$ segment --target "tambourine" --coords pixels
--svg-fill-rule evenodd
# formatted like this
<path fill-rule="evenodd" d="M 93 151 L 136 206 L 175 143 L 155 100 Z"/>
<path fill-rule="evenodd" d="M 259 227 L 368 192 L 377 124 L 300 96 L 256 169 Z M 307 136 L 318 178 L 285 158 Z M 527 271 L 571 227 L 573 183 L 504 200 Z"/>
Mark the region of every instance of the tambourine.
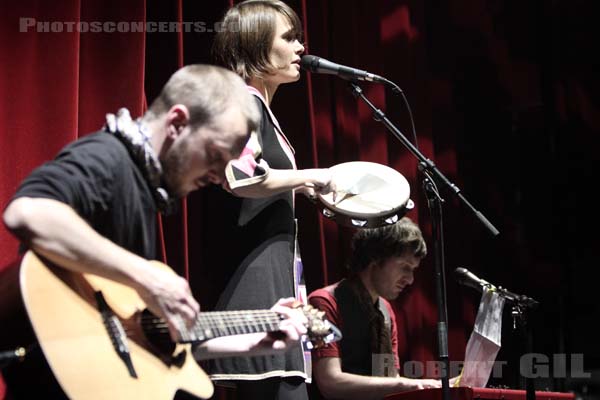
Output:
<path fill-rule="evenodd" d="M 409 184 L 405 177 L 397 171 L 387 166 L 371 162 L 356 161 L 338 164 L 330 168 L 337 190 L 335 202 L 332 193 L 325 195 L 318 195 L 320 209 L 323 215 L 341 225 L 357 228 L 372 228 L 394 224 L 410 210 L 414 208 L 414 204 L 410 198 L 410 189 Z"/>

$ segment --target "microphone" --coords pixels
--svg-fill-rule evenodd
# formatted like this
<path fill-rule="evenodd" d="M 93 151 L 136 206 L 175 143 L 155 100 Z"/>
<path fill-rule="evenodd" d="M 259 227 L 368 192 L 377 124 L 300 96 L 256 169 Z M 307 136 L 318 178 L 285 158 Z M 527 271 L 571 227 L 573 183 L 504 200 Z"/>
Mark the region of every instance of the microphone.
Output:
<path fill-rule="evenodd" d="M 465 268 L 456 268 L 454 272 L 455 277 L 459 284 L 461 285 L 470 287 L 482 292 L 484 288 L 496 288 L 492 284 L 478 277 L 467 269 Z"/>
<path fill-rule="evenodd" d="M 524 295 L 519 295 L 509 291 L 501 287 L 497 287 L 486 281 L 480 278 L 465 268 L 456 268 L 454 272 L 455 277 L 458 283 L 461 285 L 470 287 L 482 292 L 486 289 L 492 289 L 496 291 L 509 302 L 531 308 L 536 308 L 539 304 L 536 300 Z"/>
<path fill-rule="evenodd" d="M 314 73 L 329 74 L 336 75 L 347 80 L 355 80 L 375 82 L 390 84 L 390 81 L 378 75 L 370 73 L 366 71 L 338 64 L 313 55 L 305 55 L 301 57 L 300 66 L 306 70 Z"/>

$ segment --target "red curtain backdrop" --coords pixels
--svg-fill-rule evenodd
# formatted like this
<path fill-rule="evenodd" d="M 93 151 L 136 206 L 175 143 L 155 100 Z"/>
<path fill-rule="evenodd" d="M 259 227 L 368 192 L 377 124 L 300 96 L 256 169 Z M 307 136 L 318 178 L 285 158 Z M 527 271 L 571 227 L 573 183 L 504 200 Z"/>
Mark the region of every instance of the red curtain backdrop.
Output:
<path fill-rule="evenodd" d="M 419 147 L 501 231 L 501 237 L 493 239 L 449 193 L 443 190 L 450 359 L 461 361 L 480 295 L 457 286 L 450 274 L 457 267 L 466 267 L 489 281 L 540 300 L 541 306 L 531 318 L 537 353 L 584 353 L 586 368 L 600 368 L 600 348 L 590 327 L 598 313 L 593 274 L 596 262 L 598 210 L 589 191 L 597 170 L 600 122 L 598 81 L 594 78 L 599 62 L 595 48 L 597 4 L 592 1 L 495 1 L 383 0 L 329 1 L 288 0 L 303 20 L 307 52 L 384 76 L 401 86 L 413 109 Z M 181 65 L 208 61 L 215 25 L 232 1 L 68 0 L 59 2 L 0 0 L 0 205 L 4 208 L 20 182 L 36 166 L 52 158 L 66 143 L 101 127 L 106 113 L 125 107 L 139 116 L 169 77 Z M 325 167 L 356 159 L 390 165 L 408 178 L 415 207 L 409 214 L 425 231 L 431 253 L 417 273 L 415 284 L 396 301 L 401 361 L 437 360 L 434 275 L 430 220 L 414 157 L 372 117 L 370 109 L 352 97 L 344 81 L 330 76 L 304 74 L 300 82 L 280 88 L 273 103 L 274 111 L 295 146 L 300 168 Z M 213 307 L 219 294 L 216 289 L 228 278 L 219 274 L 219 253 L 225 251 L 219 221 L 227 217 L 221 207 L 219 187 L 190 195 L 178 216 L 162 219 L 161 257 L 191 282 L 192 288 L 206 311 Z M 309 291 L 344 277 L 352 231 L 321 217 L 311 202 L 297 201 L 300 241 Z M 362 84 L 365 93 L 410 138 L 410 122 L 402 99 L 378 85 Z M 9 266 L 18 260 L 17 243 L 2 226 L 0 230 L 0 271 L 8 277 Z M 509 360 L 523 351 L 521 340 L 512 332 L 507 318 L 500 359 Z M 152 31 L 120 32 L 118 22 L 155 22 Z M 71 24 L 80 22 L 85 26 L 107 23 L 103 32 L 78 32 Z M 15 281 L 0 279 L 0 296 L 7 297 L 15 292 Z M 192 22 L 187 31 L 177 32 L 160 22 Z M 564 391 L 568 382 L 559 379 L 543 381 L 546 387 Z M 504 377 L 513 386 L 519 386 L 514 364 Z M 12 302 L 4 298 L 0 311 L 6 312 Z"/>

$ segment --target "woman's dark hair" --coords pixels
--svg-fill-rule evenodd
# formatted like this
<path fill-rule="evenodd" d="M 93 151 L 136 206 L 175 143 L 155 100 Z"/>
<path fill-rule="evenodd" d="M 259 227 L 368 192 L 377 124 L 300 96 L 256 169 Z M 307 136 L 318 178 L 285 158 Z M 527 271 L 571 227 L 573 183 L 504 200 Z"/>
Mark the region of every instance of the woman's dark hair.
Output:
<path fill-rule="evenodd" d="M 362 229 L 356 232 L 352 240 L 352 257 L 349 267 L 351 271 L 358 272 L 367 268 L 372 262 L 379 263 L 391 257 L 399 257 L 409 254 L 419 258 L 424 258 L 427 253 L 427 248 L 421 231 L 417 225 L 408 217 L 404 217 L 395 224 L 383 227 L 370 229 Z"/>
<path fill-rule="evenodd" d="M 291 35 L 301 41 L 302 27 L 298 16 L 287 4 L 277 0 L 248 0 L 237 4 L 227 11 L 221 23 L 213 43 L 212 52 L 213 58 L 216 63 L 238 73 L 247 83 L 251 78 L 264 76 L 275 68 L 270 62 L 269 57 L 275 34 L 277 16 L 281 15 L 287 19 L 292 29 Z"/>

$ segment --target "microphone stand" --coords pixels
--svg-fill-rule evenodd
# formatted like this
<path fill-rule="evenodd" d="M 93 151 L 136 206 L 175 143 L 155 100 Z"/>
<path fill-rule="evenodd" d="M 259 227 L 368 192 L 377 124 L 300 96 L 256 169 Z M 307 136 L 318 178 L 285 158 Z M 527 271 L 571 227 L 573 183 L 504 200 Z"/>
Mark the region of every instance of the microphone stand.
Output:
<path fill-rule="evenodd" d="M 353 95 L 357 98 L 360 97 L 373 111 L 373 119 L 383 124 L 420 162 L 419 169 L 428 171 L 436 182 L 440 182 L 454 193 L 465 206 L 474 214 L 493 236 L 497 236 L 499 232 L 492 223 L 465 198 L 459 188 L 445 177 L 441 171 L 437 167 L 432 160 L 426 158 L 402 133 L 386 116 L 382 111 L 375 106 L 365 97 L 361 88 L 354 81 L 349 81 Z"/>
<path fill-rule="evenodd" d="M 445 261 L 444 252 L 442 206 L 443 200 L 440 195 L 433 179 L 427 170 L 423 169 L 420 163 L 419 168 L 425 177 L 422 182 L 423 189 L 426 195 L 432 223 L 432 231 L 434 247 L 436 295 L 438 314 L 439 314 L 437 328 L 438 354 L 438 359 L 442 364 L 442 374 L 441 378 L 443 399 L 446 400 L 450 399 L 449 384 L 449 367 L 447 317 L 446 294 L 446 290 L 444 269 Z"/>
<path fill-rule="evenodd" d="M 511 314 L 513 321 L 513 331 L 519 331 L 521 337 L 525 342 L 525 350 L 526 354 L 533 354 L 533 337 L 531 328 L 527 320 L 527 311 L 535 309 L 539 304 L 537 301 L 524 295 L 518 295 L 507 290 L 501 287 L 497 287 L 497 293 L 505 299 L 507 303 L 511 304 Z M 526 400 L 536 400 L 534 381 L 528 374 L 525 378 L 525 382 Z M 532 371 L 531 360 L 527 367 L 527 371 Z"/>
<path fill-rule="evenodd" d="M 495 237 L 500 232 L 492 225 L 482 213 L 475 209 L 462 194 L 460 189 L 446 178 L 435 165 L 432 160 L 426 158 L 401 132 L 386 116 L 383 112 L 371 103 L 362 90 L 354 81 L 348 81 L 354 97 L 362 99 L 372 110 L 374 120 L 382 123 L 419 161 L 419 170 L 424 174 L 423 186 L 428 200 L 428 204 L 431 214 L 434 239 L 436 289 L 438 313 L 439 317 L 437 328 L 438 352 L 439 360 L 442 364 L 442 371 L 441 376 L 443 400 L 450 400 L 449 381 L 449 364 L 447 330 L 447 316 L 444 261 L 442 211 L 441 205 L 443 201 L 434 182 L 440 182 L 454 193 Z"/>

